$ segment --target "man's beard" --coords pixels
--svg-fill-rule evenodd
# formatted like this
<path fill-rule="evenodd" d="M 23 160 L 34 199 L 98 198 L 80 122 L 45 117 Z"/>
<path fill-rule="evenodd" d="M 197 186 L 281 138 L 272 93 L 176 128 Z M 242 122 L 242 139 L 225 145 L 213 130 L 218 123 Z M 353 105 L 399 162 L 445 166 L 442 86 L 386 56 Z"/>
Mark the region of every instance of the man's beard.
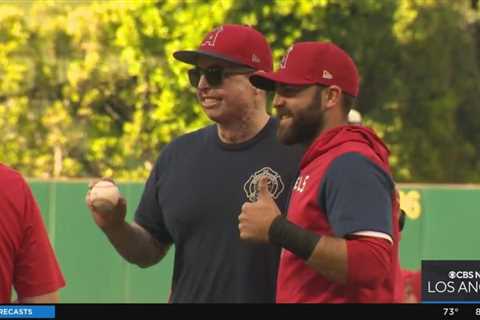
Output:
<path fill-rule="evenodd" d="M 286 113 L 291 116 L 289 125 L 285 126 L 279 125 L 277 133 L 277 136 L 282 143 L 287 145 L 300 144 L 309 145 L 317 136 L 324 126 L 324 113 L 321 109 L 321 103 L 320 94 L 321 90 L 318 90 L 311 102 L 306 108 L 293 114 L 288 112 L 281 112 L 279 116 Z"/>

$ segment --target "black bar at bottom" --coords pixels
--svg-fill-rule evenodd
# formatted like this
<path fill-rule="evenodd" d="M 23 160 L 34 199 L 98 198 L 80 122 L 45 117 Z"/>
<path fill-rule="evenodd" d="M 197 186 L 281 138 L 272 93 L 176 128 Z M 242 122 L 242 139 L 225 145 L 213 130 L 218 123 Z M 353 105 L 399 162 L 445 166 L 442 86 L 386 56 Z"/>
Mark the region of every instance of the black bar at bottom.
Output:
<path fill-rule="evenodd" d="M 263 304 L 60 304 L 56 305 L 56 319 L 68 319 L 72 317 L 93 317 L 91 318 L 119 316 L 123 319 L 135 319 L 152 318 L 165 319 L 171 315 L 177 319 L 183 314 L 198 317 L 201 313 L 212 316 L 216 315 L 226 319 L 243 315 L 251 319 L 254 311 L 256 315 L 264 309 L 268 314 L 270 319 L 273 314 L 296 317 L 292 319 L 301 319 L 302 315 L 317 316 L 315 317 L 331 315 L 338 319 L 343 319 L 343 316 L 353 316 L 358 319 L 362 316 L 371 316 L 396 317 L 414 317 L 409 320 L 424 316 L 424 319 L 467 319 L 480 318 L 480 304 L 447 303 L 449 304 L 316 304 L 267 305 Z"/>

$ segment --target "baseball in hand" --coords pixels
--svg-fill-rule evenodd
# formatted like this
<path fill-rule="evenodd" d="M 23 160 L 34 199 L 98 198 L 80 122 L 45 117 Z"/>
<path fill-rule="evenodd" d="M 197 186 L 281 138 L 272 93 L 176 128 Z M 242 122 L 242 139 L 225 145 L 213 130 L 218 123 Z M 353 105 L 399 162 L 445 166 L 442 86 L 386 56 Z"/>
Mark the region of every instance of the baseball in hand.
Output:
<path fill-rule="evenodd" d="M 112 182 L 103 180 L 96 183 L 93 187 L 90 192 L 90 200 L 92 205 L 96 211 L 101 212 L 111 212 L 117 204 L 120 197 L 120 193 L 118 187 Z"/>

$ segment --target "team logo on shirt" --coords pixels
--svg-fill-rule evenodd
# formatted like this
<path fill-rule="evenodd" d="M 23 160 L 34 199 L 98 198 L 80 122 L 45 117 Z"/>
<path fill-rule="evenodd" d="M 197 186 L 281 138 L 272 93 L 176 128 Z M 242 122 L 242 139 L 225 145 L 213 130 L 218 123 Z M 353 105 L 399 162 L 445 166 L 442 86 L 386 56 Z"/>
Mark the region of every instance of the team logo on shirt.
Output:
<path fill-rule="evenodd" d="M 248 199 L 253 202 L 257 200 L 258 190 L 258 186 L 260 179 L 265 175 L 268 179 L 268 189 L 273 198 L 277 199 L 284 190 L 285 186 L 279 173 L 275 172 L 274 170 L 269 167 L 265 167 L 253 173 L 244 185 L 244 190 Z"/>

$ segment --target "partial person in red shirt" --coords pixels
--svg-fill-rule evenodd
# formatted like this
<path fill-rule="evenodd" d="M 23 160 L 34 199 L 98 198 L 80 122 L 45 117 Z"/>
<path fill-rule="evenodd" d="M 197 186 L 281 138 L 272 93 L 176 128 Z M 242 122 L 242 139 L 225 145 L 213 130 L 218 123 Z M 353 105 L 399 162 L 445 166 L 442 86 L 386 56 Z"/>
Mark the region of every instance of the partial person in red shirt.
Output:
<path fill-rule="evenodd" d="M 373 130 L 363 126 L 349 125 L 347 116 L 359 92 L 359 74 L 353 61 L 347 53 L 331 42 L 301 42 L 293 45 L 287 52 L 277 72 L 257 73 L 249 78 L 253 85 L 259 88 L 275 91 L 274 105 L 280 119 L 278 137 L 284 144 L 304 144 L 307 148 L 301 161 L 298 178 L 292 191 L 287 216 L 283 215 L 272 200 L 266 180 L 261 180 L 259 197 L 256 202 L 244 204 L 239 219 L 240 238 L 247 240 L 266 242 L 283 247 L 277 282 L 277 303 L 391 303 L 395 301 L 395 280 L 397 276 L 399 231 L 398 220 L 399 205 L 394 182 L 389 167 L 389 150 Z"/>
<path fill-rule="evenodd" d="M 12 289 L 16 290 L 17 298 L 16 303 L 26 304 L 31 303 L 59 303 L 59 289 L 65 286 L 65 282 L 47 234 L 38 206 L 28 185 L 22 176 L 17 172 L 5 166 L 0 164 L 0 303 L 11 303 Z"/>

